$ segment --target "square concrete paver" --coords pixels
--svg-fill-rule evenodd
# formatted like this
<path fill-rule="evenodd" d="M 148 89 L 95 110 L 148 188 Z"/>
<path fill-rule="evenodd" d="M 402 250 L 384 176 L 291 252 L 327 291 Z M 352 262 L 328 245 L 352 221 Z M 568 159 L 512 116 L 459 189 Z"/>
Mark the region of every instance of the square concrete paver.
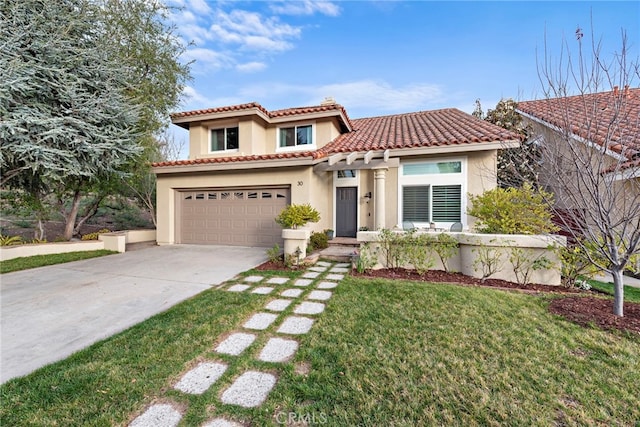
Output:
<path fill-rule="evenodd" d="M 256 287 L 255 289 L 250 292 L 256 294 L 262 294 L 264 295 L 268 294 L 272 292 L 274 288 L 272 287 Z"/>
<path fill-rule="evenodd" d="M 349 263 L 338 263 L 334 265 L 334 267 L 343 268 L 351 267 Z"/>
<path fill-rule="evenodd" d="M 255 313 L 243 326 L 244 328 L 258 330 L 263 330 L 269 327 L 270 324 L 274 322 L 277 317 L 277 314 L 267 313 Z"/>
<path fill-rule="evenodd" d="M 206 362 L 200 364 L 188 372 L 181 378 L 179 382 L 175 384 L 174 388 L 188 394 L 202 394 L 223 375 L 227 368 L 227 365 L 220 363 L 212 363 Z"/>
<path fill-rule="evenodd" d="M 240 354 L 255 341 L 256 337 L 255 335 L 247 333 L 234 333 L 230 335 L 215 348 L 215 351 L 219 353 L 227 354 L 236 356 Z"/>
<path fill-rule="evenodd" d="M 283 284 L 290 280 L 288 279 L 290 278 L 282 277 L 271 277 L 267 282 L 267 283 L 272 284 Z"/>
<path fill-rule="evenodd" d="M 327 270 L 327 267 L 325 266 L 313 266 L 308 268 L 309 271 L 319 272 L 323 272 Z"/>
<path fill-rule="evenodd" d="M 291 300 L 278 299 L 276 300 L 271 301 L 264 307 L 267 309 L 273 311 L 282 311 L 286 309 L 291 303 Z"/>
<path fill-rule="evenodd" d="M 301 277 L 309 279 L 314 279 L 318 277 L 321 273 L 319 272 L 307 272 Z"/>
<path fill-rule="evenodd" d="M 284 291 L 280 294 L 280 295 L 284 297 L 296 298 L 302 294 L 303 290 L 299 289 L 288 289 Z"/>
<path fill-rule="evenodd" d="M 332 282 L 324 281 L 322 282 L 320 282 L 317 287 L 319 289 L 332 289 L 338 286 L 336 282 Z"/>
<path fill-rule="evenodd" d="M 239 377 L 222 393 L 221 397 L 222 403 L 236 405 L 248 408 L 259 406 L 265 401 L 269 393 L 276 383 L 276 377 L 272 374 L 253 371 L 247 371 Z"/>
<path fill-rule="evenodd" d="M 284 362 L 290 359 L 294 355 L 298 348 L 298 341 L 280 338 L 270 338 L 261 352 L 258 357 L 259 360 L 267 362 Z"/>
<path fill-rule="evenodd" d="M 168 404 L 156 404 L 151 406 L 141 415 L 132 421 L 129 425 L 129 427 L 173 427 L 178 425 L 182 417 L 182 414 L 172 406 Z"/>
<path fill-rule="evenodd" d="M 297 335 L 302 334 L 306 334 L 311 328 L 315 320 L 306 317 L 292 316 L 287 317 L 277 331 L 279 333 Z"/>
<path fill-rule="evenodd" d="M 294 286 L 305 287 L 312 283 L 313 281 L 314 280 L 304 279 L 299 279 L 294 282 Z"/>
<path fill-rule="evenodd" d="M 216 418 L 202 425 L 202 427 L 243 427 L 243 425 L 236 422 L 232 421 L 222 418 Z"/>
<path fill-rule="evenodd" d="M 317 266 L 324 267 L 328 267 L 332 265 L 333 264 L 328 262 L 322 261 L 320 261 L 315 264 Z"/>
<path fill-rule="evenodd" d="M 334 267 L 330 269 L 331 274 L 332 273 L 345 273 L 349 272 L 349 269 L 344 267 Z"/>
<path fill-rule="evenodd" d="M 252 283 L 260 282 L 265 277 L 261 276 L 247 276 L 249 277 L 245 277 L 243 280 L 247 282 Z"/>
<path fill-rule="evenodd" d="M 339 281 L 343 279 L 345 275 L 341 274 L 328 274 L 328 275 L 324 277 L 328 280 L 334 280 Z"/>
<path fill-rule="evenodd" d="M 332 292 L 328 291 L 319 290 L 315 290 L 311 292 L 308 294 L 307 299 L 324 301 L 330 299 L 332 295 Z"/>
<path fill-rule="evenodd" d="M 249 285 L 241 284 L 236 284 L 231 286 L 226 290 L 233 292 L 242 292 L 251 287 Z"/>
<path fill-rule="evenodd" d="M 314 302 L 304 301 L 295 308 L 294 311 L 295 314 L 308 314 L 312 315 L 322 313 L 325 308 L 325 304 L 319 303 Z"/>

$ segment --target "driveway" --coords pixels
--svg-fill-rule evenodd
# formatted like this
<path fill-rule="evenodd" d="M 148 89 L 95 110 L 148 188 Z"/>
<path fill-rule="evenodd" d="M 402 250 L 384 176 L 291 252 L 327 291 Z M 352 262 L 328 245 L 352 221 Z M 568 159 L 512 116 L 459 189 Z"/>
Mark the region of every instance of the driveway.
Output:
<path fill-rule="evenodd" d="M 1 322 L 0 361 L 0 383 L 30 373 L 40 367 L 65 358 L 73 353 L 168 309 L 174 305 L 265 261 L 265 248 L 184 245 L 152 246 L 132 252 L 0 275 L 0 318 Z"/>

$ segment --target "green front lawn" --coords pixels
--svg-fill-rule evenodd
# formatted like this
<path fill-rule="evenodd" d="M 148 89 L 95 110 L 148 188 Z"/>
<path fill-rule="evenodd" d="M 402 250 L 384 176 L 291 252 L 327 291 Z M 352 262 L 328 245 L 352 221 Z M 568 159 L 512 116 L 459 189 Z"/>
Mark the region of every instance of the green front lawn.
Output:
<path fill-rule="evenodd" d="M 104 256 L 117 253 L 116 251 L 104 250 L 97 250 L 93 251 L 87 251 L 63 253 L 59 254 L 40 255 L 16 258 L 0 262 L 0 273 L 6 273 L 45 266 L 58 264 L 81 260 Z"/>
<path fill-rule="evenodd" d="M 588 280 L 588 283 L 593 287 L 591 288 L 612 296 L 614 295 L 614 287 L 613 283 L 607 283 L 595 280 Z M 640 288 L 630 287 L 632 286 L 624 285 L 624 300 L 627 302 L 633 302 L 640 303 Z"/>
<path fill-rule="evenodd" d="M 24 378 L 13 380 L 0 387 L 0 425 L 124 425 L 152 402 L 171 401 L 186 408 L 182 426 L 197 426 L 219 414 L 252 425 L 275 425 L 292 411 L 300 419 L 331 426 L 444 425 L 635 425 L 640 418 L 640 336 L 585 329 L 548 313 L 546 308 L 550 298 L 490 289 L 414 282 L 348 278 L 341 283 L 309 334 L 298 337 L 301 345 L 292 363 L 274 364 L 254 360 L 267 339 L 274 334 L 275 325 L 258 335 L 259 339 L 239 357 L 217 355 L 211 351 L 226 333 L 240 329 L 241 323 L 275 297 L 210 290 L 124 332 Z M 259 408 L 247 409 L 221 404 L 219 396 L 235 377 L 249 368 L 275 373 L 279 379 L 266 402 Z M 202 396 L 183 395 L 171 388 L 181 375 L 200 359 L 223 361 L 229 364 L 227 373 Z"/>

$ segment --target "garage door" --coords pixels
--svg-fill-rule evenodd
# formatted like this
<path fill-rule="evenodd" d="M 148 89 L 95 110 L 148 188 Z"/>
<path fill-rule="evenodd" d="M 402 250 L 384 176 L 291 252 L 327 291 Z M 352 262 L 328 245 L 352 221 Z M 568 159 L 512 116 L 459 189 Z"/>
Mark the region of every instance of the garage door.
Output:
<path fill-rule="evenodd" d="M 240 246 L 272 247 L 276 242 L 282 247 L 283 242 L 281 236 L 282 228 L 273 220 L 289 202 L 290 196 L 290 188 L 272 188 L 230 189 L 226 188 L 184 192 L 180 192 L 180 204 L 179 231 L 181 243 L 196 244 L 214 244 Z"/>

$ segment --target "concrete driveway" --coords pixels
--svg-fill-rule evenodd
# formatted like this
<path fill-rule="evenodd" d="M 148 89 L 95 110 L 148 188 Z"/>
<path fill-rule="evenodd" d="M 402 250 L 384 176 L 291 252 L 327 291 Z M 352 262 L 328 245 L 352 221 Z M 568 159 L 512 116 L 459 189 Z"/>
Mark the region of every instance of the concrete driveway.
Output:
<path fill-rule="evenodd" d="M 176 304 L 267 260 L 265 248 L 181 245 L 151 247 L 131 252 L 7 274 L 0 276 L 1 339 L 0 344 L 0 383 L 30 373 L 40 367 L 65 358 L 75 352 L 125 329 L 169 308 Z"/>

